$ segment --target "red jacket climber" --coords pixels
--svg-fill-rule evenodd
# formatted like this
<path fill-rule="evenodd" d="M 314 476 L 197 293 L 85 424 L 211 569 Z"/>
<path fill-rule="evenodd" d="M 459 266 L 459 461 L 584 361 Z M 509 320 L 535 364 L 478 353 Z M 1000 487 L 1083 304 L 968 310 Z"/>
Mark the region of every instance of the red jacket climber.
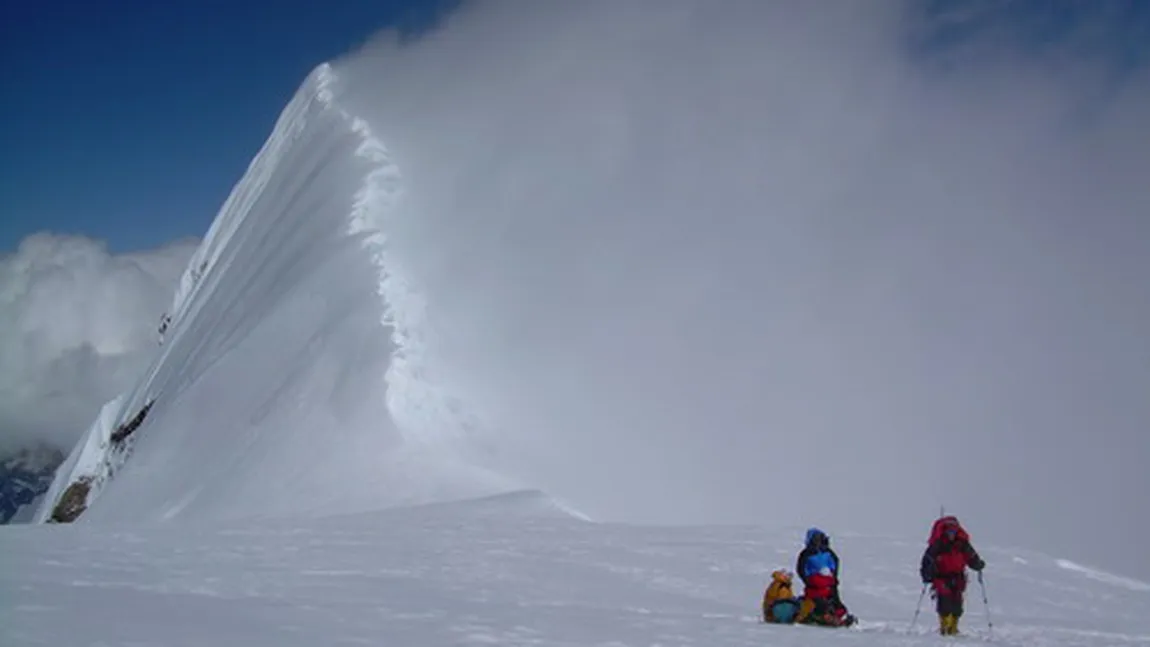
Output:
<path fill-rule="evenodd" d="M 969 568 L 981 572 L 986 564 L 970 543 L 970 536 L 954 516 L 945 516 L 934 522 L 928 544 L 921 561 L 920 574 L 923 582 L 932 586 L 937 604 L 936 608 L 940 622 L 940 634 L 951 635 L 958 633 L 958 622 L 963 614 L 963 596 L 967 583 L 965 569 Z"/>

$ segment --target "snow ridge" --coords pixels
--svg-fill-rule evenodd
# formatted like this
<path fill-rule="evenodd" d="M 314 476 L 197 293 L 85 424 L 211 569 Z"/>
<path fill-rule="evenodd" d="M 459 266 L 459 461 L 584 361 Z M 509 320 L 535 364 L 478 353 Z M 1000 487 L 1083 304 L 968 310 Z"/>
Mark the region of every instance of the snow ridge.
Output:
<path fill-rule="evenodd" d="M 1150 592 L 1150 584 L 1130 578 L 1087 567 L 1065 559 L 1060 559 L 1055 562 L 1061 568 L 1070 571 L 1079 573 L 1091 579 L 1101 582 L 1139 592 Z"/>
<path fill-rule="evenodd" d="M 173 300 L 163 342 L 152 365 L 134 389 L 109 402 L 60 470 L 36 518 L 46 522 L 74 484 L 83 482 L 80 519 L 124 520 L 324 514 L 486 495 L 523 487 L 470 465 L 455 430 L 464 428 L 467 416 L 428 376 L 421 343 L 422 302 L 391 253 L 385 231 L 403 191 L 399 170 L 368 124 L 338 105 L 339 78 L 328 63 L 315 68 L 283 111 L 270 136 L 227 199 L 183 275 Z M 148 416 L 130 436 L 116 440 L 115 433 L 147 406 Z"/>
<path fill-rule="evenodd" d="M 401 426 L 411 434 L 408 440 L 423 444 L 433 451 L 444 451 L 442 436 L 447 429 L 462 429 L 467 426 L 451 397 L 426 377 L 432 371 L 425 358 L 426 348 L 423 336 L 427 328 L 424 299 L 405 276 L 401 262 L 391 250 L 386 232 L 404 196 L 401 174 L 381 138 L 377 137 L 367 121 L 348 112 L 336 102 L 335 93 L 341 79 L 330 65 L 324 64 L 315 71 L 319 87 L 317 98 L 344 120 L 348 128 L 361 139 L 354 155 L 369 161 L 374 168 L 365 174 L 363 185 L 356 192 L 346 231 L 349 235 L 360 236 L 377 269 L 379 282 L 377 292 L 384 306 L 383 324 L 391 330 L 391 337 L 396 346 L 388 372 L 388 404 L 393 416 L 398 416 Z"/>

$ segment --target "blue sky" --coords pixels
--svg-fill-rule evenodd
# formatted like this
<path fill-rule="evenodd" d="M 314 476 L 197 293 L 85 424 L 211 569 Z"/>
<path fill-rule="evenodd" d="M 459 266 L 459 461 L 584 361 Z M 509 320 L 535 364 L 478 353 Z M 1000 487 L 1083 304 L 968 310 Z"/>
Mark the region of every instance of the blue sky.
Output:
<path fill-rule="evenodd" d="M 285 0 L 272 4 L 250 0 L 145 0 L 34 2 L 0 0 L 0 237 L 0 251 L 13 249 L 27 234 L 46 229 L 107 239 L 112 251 L 143 249 L 180 237 L 201 235 L 271 128 L 280 111 L 311 67 L 348 50 L 379 28 L 399 24 L 423 25 L 436 9 L 455 4 L 454 0 Z M 933 17 L 952 11 L 977 16 L 960 22 L 941 22 L 926 31 L 917 55 L 951 51 L 973 33 L 999 30 L 1004 40 L 1041 50 L 1044 44 L 1065 47 L 1068 33 L 1084 20 L 1101 19 L 1107 28 L 1079 42 L 1083 54 L 1113 57 L 1116 73 L 1145 63 L 1150 30 L 1150 3 L 1126 0 L 1002 2 L 933 0 L 923 5 Z"/>
<path fill-rule="evenodd" d="M 435 0 L 281 0 L 275 4 L 250 0 L 144 0 L 27 2 L 0 0 L 0 219 L 0 252 L 11 250 L 29 233 L 46 229 L 107 239 L 113 252 L 149 248 L 179 237 L 202 235 L 302 79 L 318 63 L 340 55 L 383 26 L 423 24 Z"/>

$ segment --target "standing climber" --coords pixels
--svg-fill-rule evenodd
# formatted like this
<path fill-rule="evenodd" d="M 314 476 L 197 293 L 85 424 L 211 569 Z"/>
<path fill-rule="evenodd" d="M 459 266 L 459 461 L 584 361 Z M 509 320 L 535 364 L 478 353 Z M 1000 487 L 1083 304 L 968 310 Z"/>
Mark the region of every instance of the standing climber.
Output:
<path fill-rule="evenodd" d="M 958 623 L 963 614 L 963 599 L 967 581 L 965 569 L 968 567 L 980 573 L 986 564 L 970 543 L 970 536 L 955 516 L 943 516 L 934 522 L 927 547 L 921 559 L 920 574 L 924 585 L 932 585 L 939 621 L 939 630 L 942 635 L 958 635 Z"/>

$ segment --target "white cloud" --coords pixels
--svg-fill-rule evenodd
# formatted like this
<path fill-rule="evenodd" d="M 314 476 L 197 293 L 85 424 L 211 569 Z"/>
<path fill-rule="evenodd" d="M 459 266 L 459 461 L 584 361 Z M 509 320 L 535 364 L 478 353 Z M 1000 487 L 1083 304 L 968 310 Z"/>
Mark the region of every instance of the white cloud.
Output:
<path fill-rule="evenodd" d="M 925 61 L 918 3 L 588 0 L 576 3 L 495 1 L 470 3 L 422 41 L 401 49 L 385 36 L 341 64 L 355 112 L 366 115 L 394 154 L 409 186 L 408 202 L 387 235 L 427 293 L 439 352 L 473 402 L 487 409 L 509 462 L 595 516 L 671 520 L 764 520 L 917 532 L 941 502 L 970 519 L 982 536 L 1085 551 L 1132 548 L 1150 529 L 1136 514 L 1150 483 L 1144 464 L 1150 451 L 1150 217 L 1150 76 L 1143 67 L 1121 83 L 1101 58 L 1080 56 L 1082 38 L 1031 50 L 1006 43 L 1000 29 Z"/>
<path fill-rule="evenodd" d="M 25 238 L 15 252 L 0 258 L 0 446 L 21 445 L 35 439 L 49 441 L 67 450 L 80 437 L 103 403 L 131 385 L 156 349 L 158 321 L 170 303 L 177 282 L 195 248 L 195 241 L 179 241 L 154 250 L 116 255 L 110 254 L 102 242 L 79 236 L 38 233 Z"/>

